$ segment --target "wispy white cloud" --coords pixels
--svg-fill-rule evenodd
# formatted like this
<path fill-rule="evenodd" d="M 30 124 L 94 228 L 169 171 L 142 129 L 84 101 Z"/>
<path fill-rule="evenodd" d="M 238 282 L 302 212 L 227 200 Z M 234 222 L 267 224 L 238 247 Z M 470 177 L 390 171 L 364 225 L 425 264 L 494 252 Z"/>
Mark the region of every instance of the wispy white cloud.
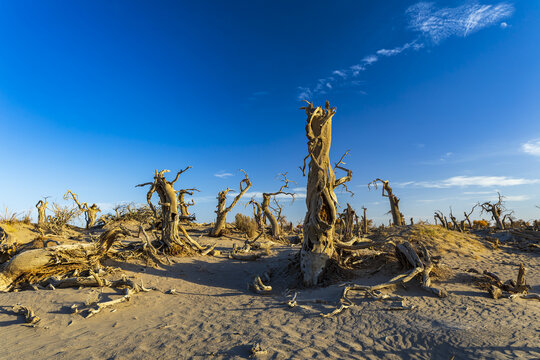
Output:
<path fill-rule="evenodd" d="M 249 199 L 249 198 L 262 199 L 262 192 L 255 192 L 251 191 L 253 192 L 247 192 L 244 194 L 244 198 Z M 287 199 L 292 200 L 292 196 L 285 194 L 280 194 L 276 195 L 277 200 L 278 199 Z M 301 198 L 305 198 L 306 197 L 306 193 L 296 192 L 293 191 L 295 195 L 295 199 Z"/>
<path fill-rule="evenodd" d="M 509 195 L 511 196 L 507 196 L 503 199 L 506 201 L 516 201 L 514 202 L 526 201 L 530 199 L 531 199 L 531 197 L 527 195 L 513 195 L 515 196 Z M 494 200 L 496 200 L 495 198 Z"/>
<path fill-rule="evenodd" d="M 540 179 L 535 179 L 515 178 L 503 176 L 455 176 L 447 179 L 436 181 L 412 181 L 398 184 L 401 186 L 408 186 L 428 188 L 441 188 L 460 187 L 477 186 L 481 187 L 508 186 L 512 186 L 532 184 L 540 183 Z"/>
<path fill-rule="evenodd" d="M 476 2 L 462 5 L 454 8 L 441 8 L 437 9 L 433 3 L 427 2 L 420 2 L 408 8 L 406 12 L 409 17 L 409 24 L 411 29 L 421 33 L 435 43 L 435 44 L 451 36 L 458 36 L 465 37 L 481 29 L 498 23 L 503 19 L 511 16 L 514 10 L 513 5 L 504 2 L 493 5 L 483 5 Z"/>
<path fill-rule="evenodd" d="M 535 139 L 523 144 L 522 145 L 521 147 L 522 151 L 528 154 L 536 156 L 540 156 L 540 139 Z"/>
<path fill-rule="evenodd" d="M 420 34 L 417 38 L 400 46 L 389 49 L 382 48 L 364 57 L 360 62 L 345 69 L 334 70 L 330 76 L 318 80 L 317 84 L 312 87 L 299 87 L 298 100 L 309 100 L 318 95 L 323 95 L 333 88 L 356 86 L 360 85 L 355 79 L 370 66 L 376 63 L 383 57 L 391 57 L 401 54 L 407 50 L 417 51 L 427 46 L 426 41 L 431 45 L 436 45 L 446 38 L 453 36 L 459 36 L 464 37 L 483 28 L 499 23 L 502 29 L 509 25 L 499 21 L 512 15 L 514 8 L 511 4 L 504 2 L 493 5 L 482 5 L 475 2 L 452 8 L 436 8 L 433 3 L 425 2 L 420 2 L 409 7 L 406 11 L 409 23 L 409 28 Z"/>
<path fill-rule="evenodd" d="M 226 172 L 223 171 L 219 172 L 213 175 L 216 177 L 221 178 L 225 178 L 233 176 L 233 174 L 231 173 Z"/>

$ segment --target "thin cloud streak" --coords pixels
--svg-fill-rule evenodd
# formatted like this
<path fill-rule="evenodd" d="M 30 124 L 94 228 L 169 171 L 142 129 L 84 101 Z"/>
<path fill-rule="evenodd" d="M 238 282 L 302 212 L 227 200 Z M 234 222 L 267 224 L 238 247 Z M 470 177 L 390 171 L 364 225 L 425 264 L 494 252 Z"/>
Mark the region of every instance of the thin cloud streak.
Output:
<path fill-rule="evenodd" d="M 511 16 L 514 11 L 514 7 L 510 4 L 504 2 L 493 5 L 482 5 L 478 3 L 467 4 L 452 8 L 444 8 L 436 9 L 433 3 L 425 2 L 420 2 L 408 8 L 406 13 L 409 17 L 409 26 L 414 31 L 419 32 L 435 44 L 437 44 L 448 37 L 455 36 L 465 37 L 479 30 L 499 22 L 503 19 Z"/>
<path fill-rule="evenodd" d="M 476 186 L 481 187 L 510 186 L 514 186 L 532 184 L 540 183 L 540 179 L 534 179 L 514 178 L 503 176 L 455 176 L 447 179 L 436 181 L 411 181 L 398 184 L 403 187 L 441 188 L 460 187 Z"/>
<path fill-rule="evenodd" d="M 225 172 L 222 172 L 214 174 L 215 177 L 221 178 L 225 178 L 233 176 L 233 175 L 234 174 Z"/>
<path fill-rule="evenodd" d="M 314 96 L 323 95 L 334 88 L 359 85 L 357 77 L 370 66 L 378 62 L 381 57 L 390 57 L 398 55 L 410 49 L 417 51 L 427 46 L 426 42 L 432 45 L 436 45 L 446 38 L 453 36 L 465 37 L 475 32 L 499 22 L 503 19 L 512 15 L 514 11 L 513 5 L 504 2 L 493 5 L 483 5 L 476 3 L 468 4 L 452 8 L 435 8 L 434 3 L 420 2 L 406 9 L 405 14 L 408 18 L 409 28 L 413 31 L 420 34 L 417 38 L 400 46 L 390 49 L 381 48 L 373 54 L 366 55 L 358 64 L 353 65 L 346 69 L 340 69 L 332 71 L 332 75 L 318 80 L 316 85 L 312 87 L 299 87 L 298 100 L 311 100 Z M 507 23 L 499 23 L 502 29 L 506 28 Z"/>

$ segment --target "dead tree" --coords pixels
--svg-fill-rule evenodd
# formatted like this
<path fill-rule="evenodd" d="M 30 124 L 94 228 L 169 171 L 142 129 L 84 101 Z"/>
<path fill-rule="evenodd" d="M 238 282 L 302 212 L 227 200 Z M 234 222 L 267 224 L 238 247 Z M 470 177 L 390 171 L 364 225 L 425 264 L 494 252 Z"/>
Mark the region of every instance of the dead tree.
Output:
<path fill-rule="evenodd" d="M 462 227 L 463 223 L 461 224 L 457 221 L 457 218 L 453 215 L 452 210 L 450 207 L 450 214 L 449 214 L 451 221 L 452 221 L 454 230 L 456 230 L 460 232 L 463 232 L 463 228 Z"/>
<path fill-rule="evenodd" d="M 159 204 L 161 207 L 161 214 L 162 232 L 160 241 L 162 250 L 172 254 L 185 253 L 190 253 L 191 249 L 185 245 L 187 245 L 180 237 L 178 231 L 180 229 L 192 249 L 199 251 L 203 249 L 197 242 L 191 239 L 183 227 L 179 224 L 179 220 L 177 196 L 173 186 L 179 178 L 181 174 L 192 167 L 189 166 L 177 173 L 173 181 L 167 181 L 164 174 L 171 171 L 167 170 L 155 171 L 154 181 L 136 185 L 136 187 L 140 187 L 150 185 L 150 188 L 147 194 L 147 201 L 154 215 L 155 219 L 159 218 L 157 211 L 151 201 L 153 195 L 156 191 L 160 199 Z"/>
<path fill-rule="evenodd" d="M 193 206 L 195 204 L 193 198 L 190 203 L 185 201 L 185 195 L 193 196 L 193 195 L 195 191 L 199 192 L 199 190 L 195 188 L 190 188 L 192 189 L 182 189 L 177 191 L 178 197 L 178 204 L 180 211 L 180 220 L 189 220 L 195 218 L 190 214 L 189 209 L 189 207 Z"/>
<path fill-rule="evenodd" d="M 37 221 L 38 226 L 41 226 L 47 223 L 47 219 L 46 212 L 48 203 L 47 200 L 48 197 L 44 197 L 43 200 L 39 200 L 37 204 L 35 205 L 38 211 L 38 223 Z"/>
<path fill-rule="evenodd" d="M 245 177 L 240 183 L 240 190 L 239 194 L 235 197 L 232 203 L 226 208 L 226 196 L 232 190 L 228 188 L 218 193 L 218 203 L 216 213 L 217 214 L 216 221 L 213 228 L 211 230 L 209 235 L 213 237 L 218 237 L 222 235 L 224 231 L 226 224 L 226 218 L 227 214 L 237 203 L 240 199 L 247 191 L 252 185 L 247 173 L 243 170 L 240 170 L 244 173 Z"/>
<path fill-rule="evenodd" d="M 104 256 L 113 244 L 120 236 L 125 236 L 130 234 L 124 229 L 120 228 L 116 228 L 107 231 L 102 234 L 97 242 L 93 243 L 59 245 L 50 247 L 34 249 L 21 252 L 12 258 L 0 268 L 0 292 L 10 291 L 16 284 L 25 282 L 34 283 L 54 275 L 58 276 L 79 268 L 79 270 L 93 268 L 96 263 Z"/>
<path fill-rule="evenodd" d="M 97 219 L 97 214 L 101 211 L 95 203 L 90 206 L 85 202 L 80 203 L 78 199 L 78 195 L 73 193 L 71 190 L 68 190 L 64 196 L 64 199 L 68 199 L 70 194 L 75 203 L 76 203 L 80 211 L 85 214 L 86 226 L 86 230 L 94 226 Z"/>
<path fill-rule="evenodd" d="M 436 210 L 434 214 L 435 224 L 437 224 L 437 220 L 439 220 L 441 222 L 441 226 L 445 228 L 445 229 L 449 229 L 449 226 L 447 220 L 445 216 L 443 216 L 442 212 L 438 210 Z"/>
<path fill-rule="evenodd" d="M 277 219 L 274 215 L 271 210 L 270 203 L 271 199 L 275 197 L 280 194 L 292 196 L 293 202 L 295 194 L 293 193 L 283 191 L 284 189 L 288 189 L 289 185 L 292 181 L 287 179 L 286 173 L 279 175 L 284 176 L 282 180 L 284 183 L 281 187 L 277 192 L 269 193 L 263 193 L 262 195 L 263 199 L 261 205 L 262 210 L 265 218 L 269 221 L 271 228 L 271 237 L 278 238 L 281 234 L 281 228 L 279 220 L 281 213 L 281 207 L 276 201 L 276 204 L 279 209 L 279 213 Z"/>
<path fill-rule="evenodd" d="M 348 175 L 335 180 L 335 174 L 330 162 L 329 154 L 331 143 L 332 118 L 336 112 L 335 107 L 331 109 L 327 101 L 324 109 L 320 106 L 315 108 L 310 101 L 308 105 L 304 107 L 307 116 L 306 127 L 308 154 L 304 159 L 303 174 L 305 175 L 306 160 L 310 157 L 306 199 L 307 211 L 304 222 L 303 229 L 304 238 L 300 256 L 301 271 L 304 283 L 309 286 L 318 283 L 321 274 L 326 267 L 328 261 L 334 254 L 334 228 L 337 216 L 336 206 L 338 202 L 334 190 L 338 185 L 344 185 L 352 178 L 352 171 L 340 166 L 346 153 L 334 167 L 346 171 Z"/>
<path fill-rule="evenodd" d="M 356 213 L 348 203 L 347 207 L 340 216 L 342 222 L 341 241 L 344 242 L 348 242 L 352 240 L 354 235 L 353 233 L 354 229 L 354 221 L 356 217 Z"/>
<path fill-rule="evenodd" d="M 473 213 L 475 209 L 478 205 L 474 205 L 469 213 L 465 212 L 464 213 L 465 218 L 470 228 L 472 229 L 472 223 L 470 219 L 471 214 Z"/>
<path fill-rule="evenodd" d="M 363 234 L 367 234 L 368 232 L 368 227 L 367 212 L 367 208 L 363 207 L 362 227 L 362 232 Z"/>
<path fill-rule="evenodd" d="M 505 228 L 503 221 L 501 220 L 501 216 L 505 209 L 503 205 L 503 197 L 498 192 L 498 200 L 496 203 L 492 202 L 485 202 L 481 204 L 477 204 L 482 207 L 482 213 L 486 212 L 490 213 L 492 217 L 496 224 L 497 229 L 504 230 Z"/>
<path fill-rule="evenodd" d="M 383 185 L 382 192 L 382 196 L 389 198 L 390 208 L 390 212 L 392 216 L 393 224 L 396 226 L 401 226 L 405 225 L 405 221 L 403 215 L 399 209 L 399 203 L 400 199 L 396 197 L 393 193 L 392 189 L 389 185 L 389 180 L 384 180 L 377 178 L 367 185 L 369 189 L 372 184 L 377 190 L 377 182 L 379 182 Z"/>
<path fill-rule="evenodd" d="M 253 209 L 253 215 L 255 220 L 257 224 L 257 227 L 259 232 L 263 232 L 265 227 L 265 219 L 263 211 L 260 203 L 256 201 L 255 200 L 253 196 L 250 201 L 246 204 L 246 206 L 250 204 L 252 205 Z"/>

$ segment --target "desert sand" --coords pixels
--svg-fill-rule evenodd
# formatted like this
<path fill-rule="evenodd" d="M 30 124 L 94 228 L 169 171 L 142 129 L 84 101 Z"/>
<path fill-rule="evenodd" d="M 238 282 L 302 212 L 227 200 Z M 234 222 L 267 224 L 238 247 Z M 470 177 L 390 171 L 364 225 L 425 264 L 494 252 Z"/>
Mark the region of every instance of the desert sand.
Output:
<path fill-rule="evenodd" d="M 97 300 L 104 301 L 123 297 L 121 290 L 106 288 L 75 288 L 55 289 L 40 287 L 32 289 L 0 293 L 0 326 L 3 344 L 0 359 L 28 359 L 43 358 L 66 359 L 243 359 L 252 357 L 274 359 L 337 358 L 372 359 L 540 359 L 540 301 L 534 299 L 510 298 L 493 299 L 486 290 L 478 286 L 481 271 L 487 270 L 503 279 L 515 279 L 520 263 L 526 266 L 526 280 L 531 293 L 540 293 L 540 268 L 537 247 L 525 247 L 506 231 L 491 233 L 499 240 L 500 246 L 493 246 L 493 238 L 458 233 L 430 225 L 407 226 L 404 237 L 413 242 L 423 242 L 433 255 L 441 257 L 432 280 L 450 294 L 447 298 L 439 298 L 423 290 L 416 281 L 382 290 L 384 294 L 404 296 L 404 302 L 374 300 L 360 292 L 350 294 L 352 306 L 331 317 L 322 317 L 338 308 L 344 283 L 374 284 L 386 281 L 404 270 L 384 249 L 361 250 L 366 260 L 352 273 L 330 276 L 323 285 L 310 288 L 301 285 L 297 262 L 300 245 L 276 243 L 263 239 L 258 242 L 269 249 L 256 261 L 231 260 L 227 255 L 234 245 L 241 248 L 246 238 L 232 228 L 228 235 L 217 238 L 206 237 L 210 226 L 193 224 L 187 227 L 188 233 L 202 245 L 218 243 L 216 256 L 170 257 L 171 264 L 153 267 L 140 260 L 104 260 L 103 267 L 117 268 L 108 278 L 119 278 L 122 273 L 151 291 L 134 294 L 129 301 L 107 308 L 87 319 L 71 307 Z M 9 242 L 28 243 L 39 234 L 32 225 L 17 224 L 9 227 Z M 104 229 L 87 230 L 72 227 L 65 237 L 67 242 L 89 242 Z M 30 307 L 41 319 L 37 325 L 30 326 L 11 309 L 16 303 Z M 249 285 L 255 275 L 261 275 L 272 289 L 268 294 L 256 294 Z M 137 224 L 125 223 L 134 237 L 122 239 L 123 243 L 137 240 Z M 297 305 L 292 308 L 288 304 L 296 292 Z M 402 306 L 413 309 L 396 310 Z"/>

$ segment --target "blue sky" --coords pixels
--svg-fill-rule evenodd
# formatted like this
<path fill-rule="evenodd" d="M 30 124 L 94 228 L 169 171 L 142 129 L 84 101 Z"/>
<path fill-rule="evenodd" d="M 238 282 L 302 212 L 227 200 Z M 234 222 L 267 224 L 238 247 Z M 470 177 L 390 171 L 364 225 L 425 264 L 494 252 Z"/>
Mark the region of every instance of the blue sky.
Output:
<path fill-rule="evenodd" d="M 524 1 L 446 1 L 424 2 L 388 1 L 289 2 L 283 1 L 220 2 L 216 1 L 182 2 L 92 1 L 0 2 L 0 126 L 2 137 L 0 148 L 3 172 L 0 178 L 0 206 L 21 212 L 31 208 L 44 195 L 60 203 L 67 188 L 78 193 L 82 201 L 97 202 L 106 212 L 116 203 L 145 201 L 145 190 L 133 185 L 151 180 L 155 169 L 177 170 L 193 166 L 177 183 L 179 188 L 199 187 L 194 211 L 200 221 L 213 221 L 217 192 L 227 187 L 238 188 L 243 168 L 253 181 L 251 195 L 280 188 L 278 173 L 287 172 L 299 194 L 294 204 L 282 199 L 286 216 L 297 223 L 303 219 L 305 182 L 298 167 L 306 153 L 305 118 L 299 99 L 308 98 L 320 106 L 327 100 L 338 109 L 333 122 L 332 160 L 337 161 L 346 150 L 352 150 L 346 160 L 354 175 L 349 187 L 355 194 L 338 193 L 339 203 L 368 208 L 368 215 L 378 222 L 388 222 L 388 204 L 378 191 L 369 191 L 366 184 L 377 176 L 390 180 L 406 218 L 431 219 L 435 209 L 460 214 L 478 201 L 492 200 L 499 190 L 520 219 L 540 218 L 540 129 L 540 3 Z M 240 203 L 230 216 L 247 211 Z"/>

